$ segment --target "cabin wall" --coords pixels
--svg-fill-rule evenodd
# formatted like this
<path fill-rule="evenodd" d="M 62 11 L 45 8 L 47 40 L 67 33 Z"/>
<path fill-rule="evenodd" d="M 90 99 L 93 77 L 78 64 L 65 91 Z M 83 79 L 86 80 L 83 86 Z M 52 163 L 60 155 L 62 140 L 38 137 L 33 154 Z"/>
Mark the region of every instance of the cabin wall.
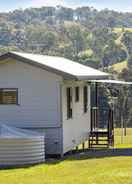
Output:
<path fill-rule="evenodd" d="M 76 146 L 88 140 L 88 138 L 90 130 L 90 85 L 84 82 L 76 83 L 78 82 L 75 82 L 71 83 L 67 83 L 63 85 L 62 90 L 62 98 L 63 116 L 63 153 L 65 153 L 69 151 L 75 147 Z M 68 87 L 72 87 L 73 94 L 72 97 L 72 103 L 73 115 L 72 119 L 67 119 L 67 107 L 66 88 Z M 88 109 L 87 113 L 84 113 L 83 98 L 83 87 L 86 86 L 87 84 L 88 90 Z M 78 86 L 79 86 L 80 90 L 80 97 L 79 102 L 75 102 L 75 87 Z"/>
<path fill-rule="evenodd" d="M 44 70 L 33 66 L 28 64 L 13 60 L 9 59 L 11 60 L 5 61 L 0 61 L 0 88 L 18 88 L 18 101 L 19 105 L 0 105 L 0 124 L 7 124 L 7 125 L 35 130 L 40 130 L 41 132 L 45 132 L 46 140 L 46 152 L 51 154 L 55 154 L 61 151 L 62 141 L 61 132 L 61 128 L 60 93 L 60 83 L 63 79 L 59 76 Z"/>

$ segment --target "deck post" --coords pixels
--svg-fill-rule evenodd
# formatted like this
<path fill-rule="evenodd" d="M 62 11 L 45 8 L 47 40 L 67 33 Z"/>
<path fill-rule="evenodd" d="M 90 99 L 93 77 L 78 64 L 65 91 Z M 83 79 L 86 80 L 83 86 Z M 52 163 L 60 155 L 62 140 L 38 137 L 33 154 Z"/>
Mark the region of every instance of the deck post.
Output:
<path fill-rule="evenodd" d="M 76 152 L 78 152 L 78 146 L 76 146 Z"/>
<path fill-rule="evenodd" d="M 96 116 L 95 114 L 96 119 L 95 117 L 96 120 L 95 121 L 95 128 L 98 128 L 98 108 L 97 110 L 98 106 L 98 83 L 96 81 L 95 90 L 95 98 L 96 108 L 95 112 Z"/>
<path fill-rule="evenodd" d="M 83 141 L 82 146 L 83 152 L 85 149 L 85 143 Z"/>

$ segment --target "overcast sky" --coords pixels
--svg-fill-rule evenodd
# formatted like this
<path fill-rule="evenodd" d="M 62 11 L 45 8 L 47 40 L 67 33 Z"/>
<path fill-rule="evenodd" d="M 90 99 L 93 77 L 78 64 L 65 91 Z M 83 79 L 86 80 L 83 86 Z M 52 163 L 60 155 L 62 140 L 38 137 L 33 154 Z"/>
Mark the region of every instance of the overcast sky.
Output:
<path fill-rule="evenodd" d="M 66 6 L 70 7 L 75 8 L 79 6 L 92 6 L 100 10 L 106 8 L 115 10 L 120 11 L 127 12 L 132 12 L 132 0 L 4 0 L 0 1 L 0 11 L 11 11 L 18 8 L 22 8 L 23 9 L 29 7 L 33 7 L 50 6 L 55 6 L 59 5 Z"/>

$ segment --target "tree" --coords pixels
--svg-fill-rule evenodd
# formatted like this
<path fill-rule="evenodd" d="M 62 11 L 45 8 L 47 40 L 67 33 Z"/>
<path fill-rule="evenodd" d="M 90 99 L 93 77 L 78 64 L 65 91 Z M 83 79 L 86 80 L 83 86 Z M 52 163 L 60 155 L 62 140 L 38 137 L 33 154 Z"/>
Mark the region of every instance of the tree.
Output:
<path fill-rule="evenodd" d="M 71 8 L 67 8 L 59 6 L 58 7 L 56 11 L 56 19 L 60 20 L 61 21 L 73 21 L 73 10 Z"/>
<path fill-rule="evenodd" d="M 123 49 L 121 45 L 117 45 L 114 41 L 110 41 L 112 42 L 109 42 L 109 44 L 104 50 L 103 62 L 105 66 L 113 65 L 113 64 L 123 61 L 127 59 L 127 54 L 125 50 Z"/>
<path fill-rule="evenodd" d="M 81 26 L 79 25 L 81 24 L 77 24 L 73 23 L 74 24 L 65 25 L 65 31 L 69 40 L 71 41 L 74 49 L 74 55 L 79 55 L 77 54 L 85 48 L 85 41 L 84 32 Z"/>

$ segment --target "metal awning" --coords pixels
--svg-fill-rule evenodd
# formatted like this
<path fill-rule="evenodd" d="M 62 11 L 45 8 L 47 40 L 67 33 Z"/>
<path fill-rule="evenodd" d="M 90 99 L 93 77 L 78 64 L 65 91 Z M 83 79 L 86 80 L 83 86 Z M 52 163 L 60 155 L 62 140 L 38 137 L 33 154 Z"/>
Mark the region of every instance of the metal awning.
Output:
<path fill-rule="evenodd" d="M 128 85 L 132 85 L 132 82 L 121 81 L 117 80 L 90 80 L 90 82 L 98 83 L 102 83 L 113 84 L 119 84 Z"/>

